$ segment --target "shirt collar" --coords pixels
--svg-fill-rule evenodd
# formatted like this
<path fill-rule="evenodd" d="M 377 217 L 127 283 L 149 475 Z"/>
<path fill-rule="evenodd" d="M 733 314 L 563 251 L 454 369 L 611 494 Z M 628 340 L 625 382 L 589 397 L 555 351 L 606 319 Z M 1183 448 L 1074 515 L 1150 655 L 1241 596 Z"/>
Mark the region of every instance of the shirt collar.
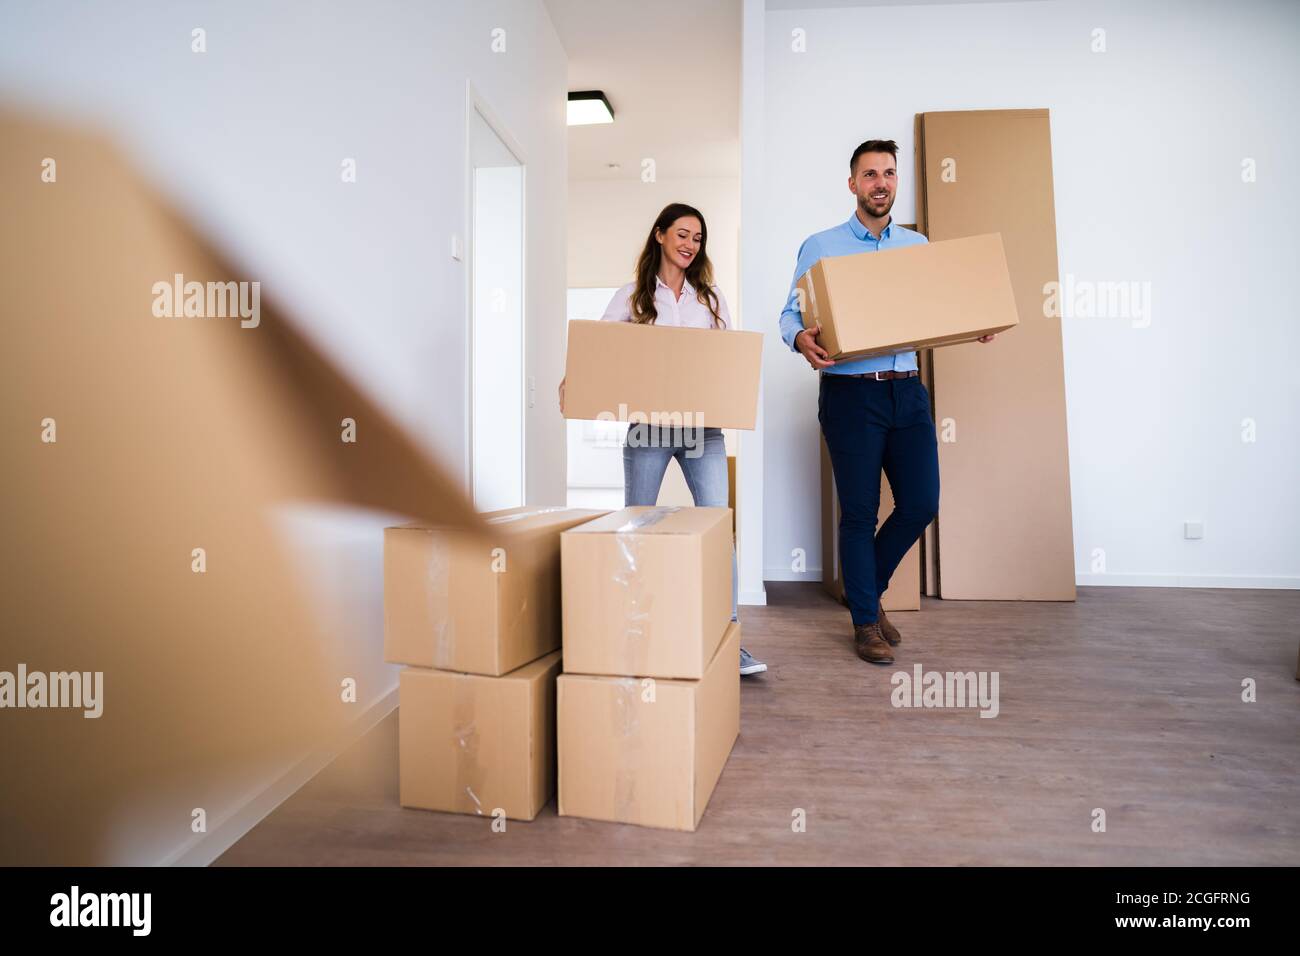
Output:
<path fill-rule="evenodd" d="M 692 294 L 693 295 L 695 291 L 688 278 L 684 277 L 682 295 Z M 671 293 L 671 289 L 656 273 L 656 288 L 662 287 L 666 289 Z"/>
<path fill-rule="evenodd" d="M 848 225 L 857 239 L 864 241 L 869 238 L 870 234 L 857 215 L 855 211 L 848 221 Z M 893 221 L 891 216 L 889 222 L 882 231 L 880 238 L 882 240 L 892 236 Z"/>

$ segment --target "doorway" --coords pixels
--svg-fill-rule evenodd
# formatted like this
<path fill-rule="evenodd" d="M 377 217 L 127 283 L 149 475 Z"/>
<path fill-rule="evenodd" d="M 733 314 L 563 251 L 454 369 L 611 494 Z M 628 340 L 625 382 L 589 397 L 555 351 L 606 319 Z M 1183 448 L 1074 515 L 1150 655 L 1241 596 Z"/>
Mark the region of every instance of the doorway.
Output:
<path fill-rule="evenodd" d="M 525 497 L 524 356 L 524 164 L 519 151 L 472 93 L 469 101 L 470 234 L 470 453 L 473 502 L 479 511 L 492 511 L 523 506 Z"/>

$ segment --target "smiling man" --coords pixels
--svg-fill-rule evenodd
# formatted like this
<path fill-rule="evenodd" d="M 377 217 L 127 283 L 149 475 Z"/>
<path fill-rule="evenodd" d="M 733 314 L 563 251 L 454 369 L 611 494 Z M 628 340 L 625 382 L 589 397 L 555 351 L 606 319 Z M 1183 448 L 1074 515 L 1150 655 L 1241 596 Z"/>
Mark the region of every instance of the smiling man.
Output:
<path fill-rule="evenodd" d="M 859 145 L 850 158 L 848 188 L 856 199 L 856 210 L 847 222 L 810 236 L 800 248 L 790 294 L 779 322 L 784 342 L 821 373 L 818 417 L 829 451 L 841 505 L 840 556 L 846 598 L 852 617 L 857 656 L 870 663 L 889 664 L 902 638 L 878 604 L 899 562 L 937 513 L 939 498 L 937 445 L 928 391 L 920 381 L 915 350 L 836 363 L 819 344 L 820 324 L 804 330 L 796 289 L 798 281 L 821 257 L 871 252 L 926 243 L 926 237 L 893 223 L 891 213 L 897 190 L 897 144 L 891 140 L 869 140 Z M 895 509 L 876 533 L 882 467 L 894 493 Z"/>

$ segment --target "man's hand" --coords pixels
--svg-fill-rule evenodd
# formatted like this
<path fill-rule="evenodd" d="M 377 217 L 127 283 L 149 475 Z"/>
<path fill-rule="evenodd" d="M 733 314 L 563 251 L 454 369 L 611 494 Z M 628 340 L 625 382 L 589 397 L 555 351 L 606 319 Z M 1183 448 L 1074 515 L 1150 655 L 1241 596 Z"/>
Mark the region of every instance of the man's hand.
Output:
<path fill-rule="evenodd" d="M 815 326 L 803 330 L 796 335 L 794 342 L 795 347 L 805 358 L 813 369 L 820 369 L 832 366 L 836 363 L 829 358 L 828 354 L 816 340 L 822 329 L 818 322 Z"/>
<path fill-rule="evenodd" d="M 992 342 L 996 336 L 996 333 L 977 338 L 977 341 L 983 344 L 986 344 Z"/>

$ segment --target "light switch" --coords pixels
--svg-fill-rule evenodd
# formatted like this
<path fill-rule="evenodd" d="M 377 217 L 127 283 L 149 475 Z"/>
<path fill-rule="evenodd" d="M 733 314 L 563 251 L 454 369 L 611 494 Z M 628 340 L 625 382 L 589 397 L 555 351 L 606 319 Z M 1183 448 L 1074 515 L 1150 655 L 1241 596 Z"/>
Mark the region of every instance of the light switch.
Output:
<path fill-rule="evenodd" d="M 1203 528 L 1203 522 L 1199 521 L 1186 521 L 1184 527 L 1184 538 L 1190 540 L 1202 539 L 1204 531 Z"/>
<path fill-rule="evenodd" d="M 464 252 L 463 241 L 461 237 L 457 234 L 453 234 L 451 238 L 451 253 L 454 260 L 463 261 Z"/>

